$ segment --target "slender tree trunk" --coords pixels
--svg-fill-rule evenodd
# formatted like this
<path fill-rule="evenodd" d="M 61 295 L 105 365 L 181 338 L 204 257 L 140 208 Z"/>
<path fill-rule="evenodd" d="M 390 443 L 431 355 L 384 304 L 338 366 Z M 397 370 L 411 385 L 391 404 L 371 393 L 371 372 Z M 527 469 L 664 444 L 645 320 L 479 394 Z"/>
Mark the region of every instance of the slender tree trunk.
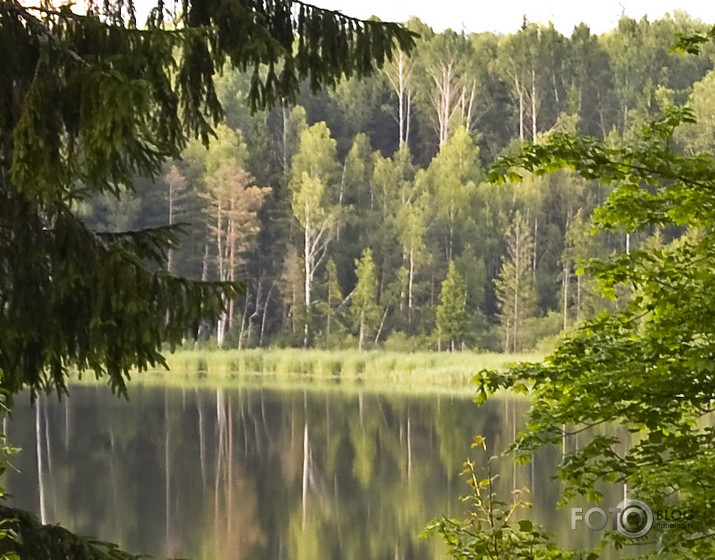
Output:
<path fill-rule="evenodd" d="M 404 111 L 405 99 L 404 86 L 405 88 L 403 71 L 404 67 L 404 56 L 401 50 L 398 54 L 398 116 L 399 138 L 399 148 L 406 142 L 405 133 L 405 115 Z"/>
<path fill-rule="evenodd" d="M 413 291 L 414 269 L 414 247 L 411 247 L 409 257 L 409 271 L 408 294 L 408 310 L 409 308 L 408 317 L 408 322 L 411 323 L 411 312 L 413 305 Z"/>
<path fill-rule="evenodd" d="M 304 232 L 304 249 L 305 271 L 305 314 L 303 347 L 308 348 L 309 328 L 309 323 L 311 300 L 311 291 L 312 263 L 310 238 L 311 226 L 308 216 L 310 215 L 307 207 L 306 210 L 306 224 Z"/>
<path fill-rule="evenodd" d="M 41 409 L 40 405 L 42 397 L 38 395 L 35 405 L 35 425 L 36 447 L 37 472 L 38 478 L 39 503 L 40 507 L 40 520 L 43 525 L 47 523 L 46 500 L 43 472 L 44 470 L 42 448 L 42 438 Z"/>
<path fill-rule="evenodd" d="M 520 281 L 519 274 L 520 268 L 521 246 L 521 227 L 517 227 L 515 234 L 516 249 L 515 252 L 515 280 L 514 303 L 514 313 L 513 336 L 512 344 L 513 350 L 516 353 L 518 346 L 519 314 Z"/>
<path fill-rule="evenodd" d="M 515 77 L 515 86 L 518 93 L 519 101 L 519 132 L 520 140 L 524 141 L 525 137 L 525 125 L 524 121 L 525 117 L 524 96 L 518 77 Z"/>
<path fill-rule="evenodd" d="M 202 260 L 202 269 L 201 278 L 202 282 L 206 282 L 208 279 L 208 272 L 209 254 L 208 231 L 206 233 L 204 244 L 204 250 Z"/>
<path fill-rule="evenodd" d="M 412 93 L 408 92 L 407 97 L 406 123 L 405 136 L 405 143 L 407 144 L 409 140 L 410 131 L 411 111 L 411 94 Z"/>
<path fill-rule="evenodd" d="M 259 340 L 259 347 L 262 347 L 263 345 L 268 305 L 273 288 L 275 284 L 275 280 L 271 285 L 264 301 L 262 316 L 261 321 L 261 326 Z"/>
<path fill-rule="evenodd" d="M 174 185 L 169 181 L 168 211 L 169 215 L 168 218 L 169 218 L 168 222 L 170 226 L 174 224 Z M 173 257 L 174 249 L 170 247 L 167 252 L 167 269 L 170 273 L 173 272 Z"/>
<path fill-rule="evenodd" d="M 362 351 L 364 342 L 365 327 L 364 322 L 364 311 L 362 311 L 360 317 L 359 338 L 359 351 Z"/>
<path fill-rule="evenodd" d="M 238 339 L 238 349 L 240 350 L 242 349 L 242 345 L 246 320 L 248 305 L 248 294 L 246 294 L 240 327 Z"/>
<path fill-rule="evenodd" d="M 287 109 L 284 103 L 282 107 L 282 162 L 283 172 L 286 177 L 290 169 L 289 168 L 287 138 Z"/>
<path fill-rule="evenodd" d="M 534 221 L 534 232 L 533 247 L 532 270 L 533 279 L 535 285 L 536 283 L 537 256 L 537 250 L 538 228 L 538 216 L 535 216 Z"/>
<path fill-rule="evenodd" d="M 381 321 L 374 341 L 374 345 L 377 345 L 383 328 L 387 313 L 389 308 L 386 307 L 384 311 L 383 316 Z"/>
<path fill-rule="evenodd" d="M 570 279 L 570 275 L 568 266 L 565 266 L 563 270 L 563 330 L 567 330 L 568 320 L 568 292 Z"/>
<path fill-rule="evenodd" d="M 535 69 L 532 68 L 531 101 L 532 123 L 532 139 L 536 141 L 537 131 L 537 101 L 536 86 Z"/>

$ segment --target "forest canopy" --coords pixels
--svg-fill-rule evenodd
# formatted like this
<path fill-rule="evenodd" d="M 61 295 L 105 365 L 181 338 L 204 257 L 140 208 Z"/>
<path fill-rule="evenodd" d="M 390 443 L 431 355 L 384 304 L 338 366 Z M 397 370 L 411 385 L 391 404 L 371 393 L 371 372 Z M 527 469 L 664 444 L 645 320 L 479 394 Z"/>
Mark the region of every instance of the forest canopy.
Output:
<path fill-rule="evenodd" d="M 390 58 L 394 49 L 410 50 L 414 35 L 396 24 L 365 22 L 298 2 L 183 1 L 176 13 L 169 13 L 164 2 L 156 2 L 145 25 L 137 26 L 134 2 L 90 3 L 85 13 L 71 4 L 0 2 L 0 44 L 6 56 L 0 70 L 0 320 L 2 388 L 12 394 L 23 388 L 63 390 L 69 368 L 94 371 L 97 376 L 107 375 L 113 388 L 123 393 L 130 370 L 163 363 L 161 344 L 176 345 L 204 322 L 214 322 L 226 312 L 227 303 L 245 290 L 233 275 L 206 282 L 179 277 L 166 268 L 167 252 L 177 246 L 180 227 L 165 220 L 158 227 L 94 228 L 78 217 L 78 209 L 94 197 L 118 200 L 123 193 L 132 193 L 138 177 L 158 177 L 167 158 L 178 157 L 192 137 L 206 144 L 224 115 L 213 80 L 224 65 L 240 68 L 251 84 L 245 98 L 254 109 L 292 101 L 302 82 L 314 89 L 334 85 L 341 77 L 364 76 Z M 248 190 L 257 200 L 244 209 L 244 223 L 267 191 Z M 227 172 L 215 178 L 217 184 L 227 177 Z M 251 176 L 239 171 L 245 183 Z"/>
<path fill-rule="evenodd" d="M 601 296 L 592 277 L 578 273 L 589 258 L 606 257 L 677 239 L 683 231 L 673 227 L 632 231 L 621 225 L 591 236 L 593 210 L 605 200 L 613 188 L 595 175 L 583 177 L 566 168 L 552 175 L 524 174 L 523 181 L 490 182 L 487 169 L 500 157 L 514 154 L 525 140 L 540 144 L 554 134 L 573 133 L 592 137 L 615 149 L 632 141 L 643 124 L 670 107 L 689 103 L 698 120 L 681 127 L 672 141 L 688 153 L 712 147 L 709 86 L 712 80 L 713 50 L 707 43 L 696 56 L 671 49 L 680 34 L 707 33 L 707 26 L 678 12 L 658 21 L 622 19 L 615 30 L 596 36 L 582 23 L 567 37 L 552 27 L 529 22 L 511 34 L 435 32 L 415 18 L 406 27 L 420 36 L 410 54 L 398 47 L 379 71 L 368 77 L 352 77 L 332 89 L 314 94 L 306 81 L 293 102 L 254 112 L 244 102 L 252 90 L 252 71 L 226 67 L 214 82 L 226 114 L 207 150 L 197 141 L 189 142 L 179 159 L 165 165 L 155 181 L 137 177 L 134 190 L 90 199 L 76 210 L 92 228 L 118 229 L 187 223 L 181 246 L 172 251 L 171 272 L 205 280 L 246 279 L 246 293 L 231 299 L 230 313 L 200 327 L 199 345 L 224 348 L 281 346 L 410 350 L 524 350 L 548 346 L 577 322 L 623 304 Z M 243 223 L 231 201 L 249 186 L 262 190 L 248 221 Z M 219 168 L 230 163 L 250 175 L 253 182 L 242 187 L 217 182 Z M 363 259 L 369 248 L 372 267 Z"/>

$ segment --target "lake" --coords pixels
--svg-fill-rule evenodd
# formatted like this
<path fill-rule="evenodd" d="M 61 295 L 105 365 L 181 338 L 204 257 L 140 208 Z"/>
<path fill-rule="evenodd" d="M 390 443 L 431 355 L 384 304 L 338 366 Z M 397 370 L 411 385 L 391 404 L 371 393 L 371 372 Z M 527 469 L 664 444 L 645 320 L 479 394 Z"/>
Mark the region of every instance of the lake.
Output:
<path fill-rule="evenodd" d="M 447 557 L 440 540 L 417 538 L 427 522 L 440 515 L 461 517 L 465 510 L 458 498 L 470 490 L 459 473 L 467 456 L 476 457 L 484 467 L 484 456 L 469 448 L 475 434 L 484 434 L 493 450 L 503 449 L 514 436 L 528 406 L 524 400 L 496 399 L 479 408 L 465 395 L 380 393 L 320 385 L 296 390 L 250 386 L 234 389 L 177 389 L 130 384 L 129 401 L 116 398 L 104 387 L 72 386 L 69 399 L 43 397 L 35 409 L 19 398 L 6 428 L 10 443 L 24 448 L 12 461 L 20 472 L 8 471 L 6 486 L 14 505 L 34 512 L 47 522 L 58 523 L 78 533 L 118 543 L 127 550 L 162 558 L 291 560 L 423 560 Z M 529 465 L 517 466 L 505 458 L 496 463 L 500 476 L 496 485 L 503 499 L 510 499 L 511 488 L 528 488 L 534 507 L 522 516 L 545 525 L 573 543 L 586 535 L 569 531 L 567 511 L 554 511 L 559 487 L 551 478 L 560 450 L 548 449 Z"/>

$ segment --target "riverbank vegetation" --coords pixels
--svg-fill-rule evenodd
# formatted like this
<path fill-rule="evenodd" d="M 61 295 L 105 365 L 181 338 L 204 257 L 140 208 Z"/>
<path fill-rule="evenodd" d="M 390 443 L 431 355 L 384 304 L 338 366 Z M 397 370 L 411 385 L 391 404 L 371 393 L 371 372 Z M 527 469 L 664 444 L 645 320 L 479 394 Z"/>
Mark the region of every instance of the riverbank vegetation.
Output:
<path fill-rule="evenodd" d="M 253 349 L 249 350 L 203 351 L 180 351 L 165 356 L 170 370 L 157 369 L 139 374 L 135 379 L 140 381 L 150 377 L 154 380 L 164 380 L 168 385 L 180 380 L 197 381 L 208 380 L 209 382 L 235 379 L 240 376 L 257 375 L 297 381 L 302 379 L 342 381 L 369 382 L 389 385 L 403 383 L 411 387 L 420 384 L 433 389 L 448 388 L 471 389 L 470 381 L 475 374 L 483 369 L 504 369 L 518 362 L 527 361 L 539 361 L 543 356 L 537 353 L 512 354 L 490 353 L 479 354 L 470 352 L 450 353 L 421 352 L 411 353 L 376 351 L 338 351 L 287 349 Z"/>

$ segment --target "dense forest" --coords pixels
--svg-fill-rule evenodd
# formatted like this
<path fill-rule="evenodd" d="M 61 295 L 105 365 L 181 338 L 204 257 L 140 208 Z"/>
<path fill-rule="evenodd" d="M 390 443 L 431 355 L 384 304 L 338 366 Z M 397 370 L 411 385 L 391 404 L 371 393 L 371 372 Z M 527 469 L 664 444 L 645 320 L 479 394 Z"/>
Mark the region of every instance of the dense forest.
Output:
<path fill-rule="evenodd" d="M 202 280 L 246 280 L 245 296 L 229 303 L 218 324 L 196 326 L 199 343 L 227 347 L 286 346 L 456 350 L 465 349 L 524 350 L 549 340 L 578 321 L 616 304 L 595 293 L 593 282 L 577 273 L 583 260 L 665 243 L 684 232 L 660 228 L 631 235 L 624 230 L 591 235 L 590 217 L 610 188 L 563 171 L 547 176 L 525 176 L 521 183 L 491 184 L 487 179 L 487 167 L 502 154 L 512 153 L 523 140 L 539 140 L 554 131 L 574 132 L 604 139 L 615 146 L 632 137 L 641 123 L 671 105 L 690 104 L 699 120 L 676 139 L 687 152 L 714 148 L 713 46 L 694 56 L 671 50 L 678 34 L 705 30 L 707 26 L 680 12 L 655 22 L 622 18 L 615 30 L 596 36 L 582 23 L 568 38 L 549 26 L 527 22 L 514 34 L 435 32 L 417 19 L 406 24 L 421 36 L 413 55 L 398 54 L 375 76 L 343 82 L 332 91 L 315 93 L 307 83 L 296 103 L 254 113 L 244 101 L 254 85 L 250 75 L 228 68 L 217 79 L 217 93 L 226 113 L 208 149 L 197 140 L 156 179 L 140 178 L 117 199 L 107 193 L 74 209 L 93 229 L 111 231 L 174 225 L 182 231 L 181 243 L 167 254 L 170 272 Z"/>

